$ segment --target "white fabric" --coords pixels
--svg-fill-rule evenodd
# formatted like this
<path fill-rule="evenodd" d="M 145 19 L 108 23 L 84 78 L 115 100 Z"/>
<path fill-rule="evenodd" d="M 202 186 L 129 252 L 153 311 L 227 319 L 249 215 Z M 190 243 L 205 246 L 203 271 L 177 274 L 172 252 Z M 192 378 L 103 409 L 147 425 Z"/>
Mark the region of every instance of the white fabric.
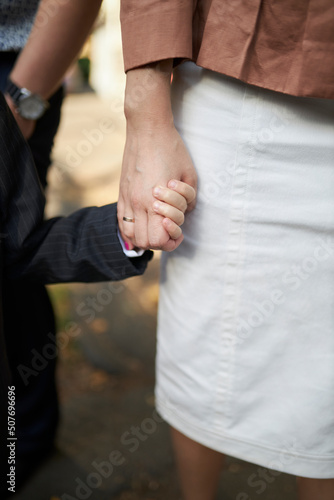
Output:
<path fill-rule="evenodd" d="M 312 478 L 334 478 L 334 101 L 299 98 L 264 90 L 186 63 L 175 71 L 172 94 L 175 122 L 189 150 L 199 176 L 198 206 L 187 218 L 184 227 L 185 240 L 175 252 L 163 255 L 159 312 L 156 397 L 158 410 L 171 425 L 192 439 L 221 452 L 276 470 Z"/>

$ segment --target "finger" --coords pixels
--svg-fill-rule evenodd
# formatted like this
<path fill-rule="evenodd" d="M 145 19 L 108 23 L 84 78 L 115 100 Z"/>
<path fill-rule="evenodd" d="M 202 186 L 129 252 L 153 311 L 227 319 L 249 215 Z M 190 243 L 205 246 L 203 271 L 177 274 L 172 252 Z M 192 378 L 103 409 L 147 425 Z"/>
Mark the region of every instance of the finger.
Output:
<path fill-rule="evenodd" d="M 120 230 L 120 237 L 124 246 L 126 250 L 131 250 L 135 249 L 135 247 L 131 242 L 127 242 L 124 238 Z"/>
<path fill-rule="evenodd" d="M 133 244 L 134 234 L 134 223 L 125 221 L 124 221 L 122 217 L 135 218 L 131 200 L 130 180 L 127 173 L 128 169 L 132 170 L 132 166 L 133 160 L 128 147 L 125 147 L 123 160 L 121 180 L 120 182 L 119 197 L 117 208 L 118 223 L 121 234 L 124 240 L 129 244 Z"/>
<path fill-rule="evenodd" d="M 197 199 L 195 196 L 195 198 L 188 206 L 186 212 L 187 213 L 191 212 L 196 207 L 196 203 Z"/>
<path fill-rule="evenodd" d="M 169 234 L 163 226 L 162 222 L 163 220 L 163 216 L 157 214 L 152 211 L 152 213 L 148 212 L 148 235 L 149 247 L 152 249 L 160 249 L 164 250 L 166 245 L 170 239 Z"/>
<path fill-rule="evenodd" d="M 184 213 L 187 208 L 187 201 L 185 197 L 181 194 L 166 187 L 160 186 L 156 186 L 153 191 L 154 197 L 180 210 Z"/>
<path fill-rule="evenodd" d="M 165 217 L 170 219 L 175 222 L 179 226 L 183 224 L 184 220 L 184 213 L 176 208 L 166 203 L 158 201 L 153 202 L 153 208 L 155 212 Z"/>
<path fill-rule="evenodd" d="M 176 240 L 182 235 L 182 231 L 180 227 L 174 222 L 170 219 L 169 218 L 165 218 L 162 222 L 164 227 L 168 233 L 171 239 Z"/>
<path fill-rule="evenodd" d="M 196 192 L 194 188 L 190 185 L 187 183 L 183 182 L 179 180 L 172 179 L 172 180 L 168 182 L 168 188 L 172 189 L 177 192 L 181 195 L 186 199 L 188 205 L 194 202 L 196 196 Z"/>
<path fill-rule="evenodd" d="M 197 192 L 197 175 L 196 171 L 193 169 L 185 175 L 181 177 L 183 182 L 191 186 L 195 191 L 196 194 Z M 195 195 L 195 199 L 188 204 L 187 212 L 191 211 L 195 208 L 197 199 Z"/>
<path fill-rule="evenodd" d="M 136 220 L 134 226 L 134 239 L 133 241 L 136 247 L 144 249 L 149 249 L 148 232 L 147 224 L 148 224 L 147 212 L 143 209 L 136 211 Z"/>
<path fill-rule="evenodd" d="M 128 242 L 124 241 L 125 248 L 128 250 L 132 250 L 137 248 L 130 242 Z"/>
<path fill-rule="evenodd" d="M 129 238 L 122 232 L 121 228 L 119 228 L 120 235 L 123 241 L 124 245 L 127 250 L 131 250 L 135 248 L 135 246 Z"/>
<path fill-rule="evenodd" d="M 122 222 L 120 226 L 120 230 L 122 237 L 124 240 L 126 242 L 135 244 L 135 231 L 134 224 L 135 223 L 127 222 L 122 219 Z"/>
<path fill-rule="evenodd" d="M 134 236 L 134 222 L 129 222 L 124 220 L 123 217 L 134 218 L 133 211 L 130 204 L 123 201 L 125 200 L 121 197 L 119 200 L 117 207 L 117 213 L 119 229 L 121 233 L 122 237 L 124 241 L 129 243 L 133 242 Z"/>
<path fill-rule="evenodd" d="M 170 238 L 168 242 L 166 243 L 162 249 L 162 250 L 170 252 L 174 250 L 180 245 L 184 238 L 184 236 L 182 233 L 181 235 L 178 239 L 174 240 Z"/>

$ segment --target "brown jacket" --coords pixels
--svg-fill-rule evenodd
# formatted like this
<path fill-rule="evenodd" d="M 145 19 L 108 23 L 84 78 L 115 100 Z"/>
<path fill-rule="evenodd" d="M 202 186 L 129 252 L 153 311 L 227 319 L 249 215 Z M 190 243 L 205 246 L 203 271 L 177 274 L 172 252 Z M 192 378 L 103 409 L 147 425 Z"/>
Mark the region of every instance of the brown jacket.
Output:
<path fill-rule="evenodd" d="M 251 84 L 281 92 L 301 96 L 334 98 L 334 0 L 121 0 L 121 18 L 125 71 L 130 69 L 163 59 L 174 58 L 188 59 L 205 68 L 237 78 Z"/>

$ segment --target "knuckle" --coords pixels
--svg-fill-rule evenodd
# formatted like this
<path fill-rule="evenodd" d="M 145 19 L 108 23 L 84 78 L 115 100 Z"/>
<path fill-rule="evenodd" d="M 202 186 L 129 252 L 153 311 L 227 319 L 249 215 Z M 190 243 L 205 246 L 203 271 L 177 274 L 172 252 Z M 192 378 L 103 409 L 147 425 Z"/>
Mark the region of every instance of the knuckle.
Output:
<path fill-rule="evenodd" d="M 172 238 L 175 240 L 179 238 L 179 237 L 182 233 L 181 229 L 178 227 L 176 228 L 175 228 L 172 234 Z"/>
<path fill-rule="evenodd" d="M 137 240 L 136 243 L 136 247 L 140 249 L 147 250 L 150 248 L 149 243 L 147 240 Z"/>
<path fill-rule="evenodd" d="M 117 204 L 117 208 L 118 212 L 122 211 L 124 208 L 124 200 L 122 195 L 120 193 Z"/>
<path fill-rule="evenodd" d="M 155 235 L 151 237 L 150 242 L 150 248 L 157 249 L 163 249 L 163 248 L 166 244 L 169 238 L 168 238 L 166 242 L 166 237 L 158 236 L 159 235 Z"/>
<path fill-rule="evenodd" d="M 133 238 L 134 234 L 132 229 L 127 227 L 127 225 L 123 225 L 122 228 L 122 234 L 125 235 L 126 238 L 131 239 Z"/>
<path fill-rule="evenodd" d="M 163 201 L 168 204 L 171 204 L 173 192 L 172 194 L 167 188 L 163 188 L 163 190 L 161 192 L 161 197 L 162 201 Z"/>
<path fill-rule="evenodd" d="M 185 216 L 183 212 L 180 214 L 180 216 L 179 221 L 180 219 L 179 225 L 178 223 L 179 226 L 183 224 L 185 220 Z"/>
<path fill-rule="evenodd" d="M 140 194 L 135 193 L 137 194 L 132 195 L 131 199 L 131 203 L 134 210 L 137 210 L 141 208 L 142 204 L 142 200 Z"/>
<path fill-rule="evenodd" d="M 188 196 L 189 200 L 189 203 L 193 202 L 196 196 L 196 192 L 194 188 L 192 187 L 190 187 L 189 198 Z"/>
<path fill-rule="evenodd" d="M 185 199 L 182 201 L 182 205 L 181 209 L 183 213 L 186 211 L 188 204 L 187 206 L 187 202 Z"/>

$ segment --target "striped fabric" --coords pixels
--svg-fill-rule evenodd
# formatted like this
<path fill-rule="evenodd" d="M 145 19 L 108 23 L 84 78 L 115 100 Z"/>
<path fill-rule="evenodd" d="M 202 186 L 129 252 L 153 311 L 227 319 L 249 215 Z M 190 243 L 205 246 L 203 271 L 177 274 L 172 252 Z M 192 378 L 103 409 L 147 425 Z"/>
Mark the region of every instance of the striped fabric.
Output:
<path fill-rule="evenodd" d="M 0 202 L 2 240 L 5 264 L 4 273 L 12 278 L 27 277 L 32 280 L 47 283 L 80 281 L 85 282 L 116 280 L 143 273 L 150 256 L 149 251 L 141 257 L 130 259 L 125 256 L 117 235 L 117 225 L 116 204 L 99 207 L 84 208 L 67 217 L 59 217 L 43 222 L 43 214 L 45 202 L 39 183 L 29 150 L 17 128 L 15 122 L 1 95 L 0 108 Z"/>
<path fill-rule="evenodd" d="M 143 256 L 131 259 L 125 256 L 117 235 L 117 210 L 116 203 L 102 207 L 85 208 L 68 217 L 59 217 L 43 222 L 44 198 L 29 150 L 19 131 L 15 121 L 0 92 L 0 277 L 0 408 L 5 408 L 7 404 L 7 388 L 10 382 L 10 378 L 4 341 L 2 315 L 2 300 L 5 293 L 2 276 L 5 275 L 13 279 L 22 277 L 45 284 L 48 283 L 78 281 L 85 282 L 117 280 L 144 273 L 148 260 L 152 257 L 152 252 L 145 252 Z M 5 438 L 6 424 L 2 419 L 6 412 L 0 412 L 0 447 Z"/>

